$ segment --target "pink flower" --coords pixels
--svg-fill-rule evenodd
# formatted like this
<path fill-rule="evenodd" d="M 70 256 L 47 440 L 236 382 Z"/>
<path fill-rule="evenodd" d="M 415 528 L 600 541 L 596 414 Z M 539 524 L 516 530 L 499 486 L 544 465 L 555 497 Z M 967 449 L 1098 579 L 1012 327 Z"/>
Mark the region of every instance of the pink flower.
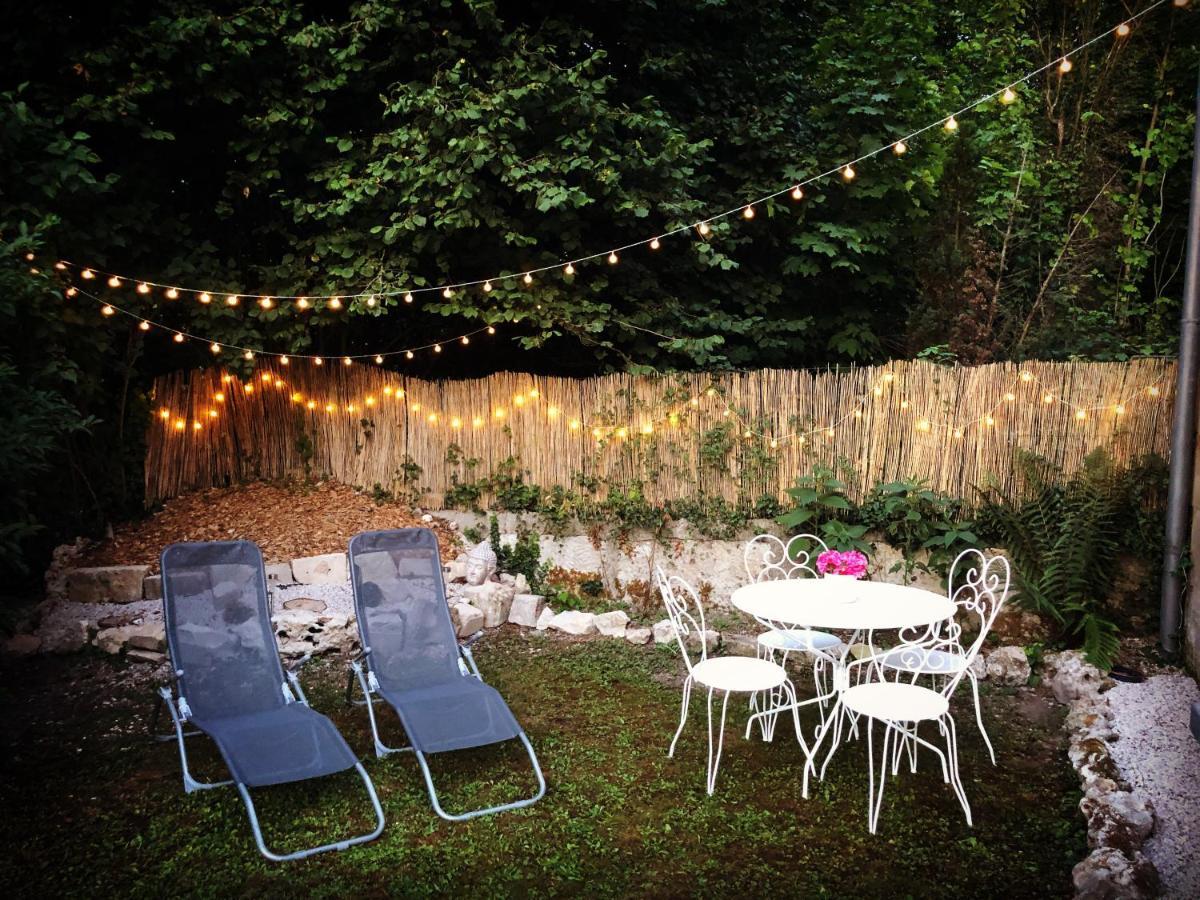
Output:
<path fill-rule="evenodd" d="M 856 550 L 842 552 L 830 550 L 820 554 L 817 559 L 817 570 L 822 574 L 848 575 L 857 579 L 862 577 L 866 574 L 867 566 L 867 560 L 864 554 Z"/>

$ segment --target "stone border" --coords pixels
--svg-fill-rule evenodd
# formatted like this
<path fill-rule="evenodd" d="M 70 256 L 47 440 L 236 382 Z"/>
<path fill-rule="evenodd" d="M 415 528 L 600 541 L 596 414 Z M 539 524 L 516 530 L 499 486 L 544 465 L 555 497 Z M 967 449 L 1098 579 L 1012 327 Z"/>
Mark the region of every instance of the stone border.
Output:
<path fill-rule="evenodd" d="M 1149 899 L 1160 895 L 1157 869 L 1141 849 L 1156 825 L 1153 806 L 1146 796 L 1130 789 L 1111 754 L 1110 743 L 1120 738 L 1113 729 L 1107 700 L 1102 693 L 1114 684 L 1077 650 L 1046 654 L 1044 676 L 1057 701 L 1070 707 L 1064 725 L 1070 736 L 1069 760 L 1079 776 L 1084 795 L 1079 809 L 1087 821 L 1089 855 L 1074 867 L 1072 875 L 1077 900 L 1107 900 L 1111 898 Z"/>

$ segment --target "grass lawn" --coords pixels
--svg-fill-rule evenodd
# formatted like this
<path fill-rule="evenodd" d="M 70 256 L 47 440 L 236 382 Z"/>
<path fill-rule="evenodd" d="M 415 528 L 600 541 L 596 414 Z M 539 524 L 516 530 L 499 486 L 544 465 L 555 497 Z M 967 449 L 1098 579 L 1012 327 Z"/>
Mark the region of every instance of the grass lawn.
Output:
<path fill-rule="evenodd" d="M 992 768 L 967 706 L 959 709 L 963 777 L 977 824 L 969 829 L 931 754 L 921 756 L 918 775 L 904 771 L 888 785 L 878 836 L 866 832 L 866 750 L 859 742 L 843 747 L 806 802 L 800 795 L 801 752 L 783 722 L 772 745 L 741 739 L 745 704 L 731 700 L 726 746 L 715 797 L 704 795 L 705 725 L 700 693 L 675 760 L 665 754 L 678 718 L 682 661 L 667 651 L 609 640 L 572 643 L 506 629 L 477 644 L 475 654 L 485 677 L 505 695 L 539 751 L 550 789 L 533 808 L 456 824 L 434 816 L 412 755 L 366 760 L 388 817 L 387 829 L 377 842 L 297 863 L 271 864 L 257 853 L 240 800 L 232 788 L 183 795 L 176 746 L 146 741 L 152 686 L 145 669 L 95 656 L 25 660 L 8 669 L 0 696 L 3 718 L 0 836 L 5 847 L 0 878 L 9 896 L 318 895 L 420 895 L 470 892 L 481 895 L 709 895 L 1068 896 L 1071 866 L 1086 854 L 1077 782 L 1066 761 L 1058 711 L 1033 692 L 991 692 L 983 701 L 1000 765 Z M 356 775 L 351 772 L 315 782 L 262 790 L 256 794 L 268 843 L 281 851 L 369 830 L 369 805 Z M 447 809 L 495 802 L 532 792 L 534 782 L 519 744 L 432 758 Z M 352 746 L 365 755 L 371 745 L 364 711 L 343 704 L 344 668 L 339 660 L 309 663 L 303 679 L 314 707 L 332 716 Z M 193 738 L 193 768 L 200 778 L 225 778 L 219 758 L 205 738 Z M 397 720 L 388 713 L 391 743 L 403 740 Z"/>

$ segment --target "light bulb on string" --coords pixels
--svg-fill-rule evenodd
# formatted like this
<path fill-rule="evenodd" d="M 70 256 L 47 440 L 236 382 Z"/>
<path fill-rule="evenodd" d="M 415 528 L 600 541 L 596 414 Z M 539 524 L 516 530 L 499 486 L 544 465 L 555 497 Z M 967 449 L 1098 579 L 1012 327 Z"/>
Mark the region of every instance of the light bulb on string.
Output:
<path fill-rule="evenodd" d="M 206 292 L 201 292 L 198 296 L 198 301 L 203 304 L 208 304 L 211 302 L 212 298 L 210 294 Z"/>
<path fill-rule="evenodd" d="M 121 280 L 116 276 L 114 275 L 109 277 L 107 281 L 107 285 L 111 288 L 117 288 L 121 286 Z"/>
<path fill-rule="evenodd" d="M 850 182 L 855 178 L 857 173 L 851 165 L 847 164 L 841 170 L 842 179 L 846 182 Z"/>
<path fill-rule="evenodd" d="M 410 350 L 405 352 L 406 359 L 411 360 L 415 357 L 413 351 Z"/>
<path fill-rule="evenodd" d="M 237 295 L 228 295 L 225 300 L 226 304 L 230 307 L 235 307 L 239 305 L 240 301 L 240 297 Z"/>
<path fill-rule="evenodd" d="M 274 306 L 272 297 L 263 297 L 259 299 L 259 306 L 265 310 L 269 310 Z"/>
<path fill-rule="evenodd" d="M 963 432 L 962 428 L 955 427 L 953 431 L 953 436 L 956 438 L 963 438 Z"/>
<path fill-rule="evenodd" d="M 901 156 L 905 154 L 908 148 L 906 143 L 902 140 L 898 140 L 892 146 L 892 150 L 895 156 Z"/>
<path fill-rule="evenodd" d="M 658 237 L 654 237 L 649 244 L 650 249 L 655 250 L 659 249 L 661 245 Z"/>
<path fill-rule="evenodd" d="M 996 419 L 990 414 L 985 416 L 984 420 L 984 425 L 988 427 L 994 427 Z"/>
<path fill-rule="evenodd" d="M 483 426 L 484 422 L 483 418 L 479 416 L 475 416 L 472 420 L 472 426 L 475 428 L 479 428 Z"/>
<path fill-rule="evenodd" d="M 710 233 L 711 229 L 708 222 L 701 222 L 698 226 L 698 231 L 700 235 L 705 236 Z"/>
<path fill-rule="evenodd" d="M 252 361 L 254 358 L 254 353 L 250 350 L 246 350 L 243 355 L 243 358 L 248 361 Z"/>
<path fill-rule="evenodd" d="M 1045 393 L 1042 398 L 1043 403 L 1048 405 L 1053 403 L 1055 398 L 1053 394 L 1049 393 Z"/>
<path fill-rule="evenodd" d="M 611 265 L 617 264 L 619 260 L 618 256 L 615 251 L 611 251 L 607 258 L 607 262 Z"/>
<path fill-rule="evenodd" d="M 1027 370 L 1020 372 L 1020 380 L 1023 382 L 1028 383 L 1032 381 L 1034 377 L 1032 373 Z"/>
<path fill-rule="evenodd" d="M 1006 87 L 1000 97 L 1001 104 L 1010 105 L 1017 99 L 1017 95 L 1011 87 Z"/>
<path fill-rule="evenodd" d="M 958 123 L 954 115 L 950 115 L 943 123 L 944 130 L 948 132 L 955 132 L 958 128 Z"/>
<path fill-rule="evenodd" d="M 1063 57 L 1058 66 L 1058 70 L 1060 74 L 1067 74 L 1072 70 L 1073 64 L 1069 58 Z"/>
<path fill-rule="evenodd" d="M 115 308 L 110 305 L 105 305 L 101 310 L 102 314 L 106 316 L 110 316 L 114 315 L 116 311 Z"/>
<path fill-rule="evenodd" d="M 309 309 L 309 300 L 305 297 L 299 297 L 296 301 L 297 308 L 303 311 Z"/>
<path fill-rule="evenodd" d="M 464 335 L 461 339 L 461 343 L 465 346 L 465 345 L 469 345 L 470 341 L 468 336 Z"/>
<path fill-rule="evenodd" d="M 86 280 L 94 279 L 95 273 L 90 269 L 85 268 L 81 273 L 81 277 Z"/>
<path fill-rule="evenodd" d="M 61 261 L 55 262 L 55 269 L 59 271 L 65 271 L 67 267 L 65 263 Z"/>
<path fill-rule="evenodd" d="M 1157 386 L 1153 386 L 1153 385 L 1147 388 L 1147 394 L 1152 397 L 1156 397 L 1160 395 L 1160 390 Z"/>
<path fill-rule="evenodd" d="M 442 348 L 440 344 L 435 344 L 432 349 L 436 353 L 440 353 L 442 352 Z"/>
<path fill-rule="evenodd" d="M 339 310 L 343 307 L 342 301 L 340 297 L 335 296 L 331 297 L 328 303 L 329 308 L 335 310 Z"/>
<path fill-rule="evenodd" d="M 383 356 L 377 354 L 374 358 L 375 364 L 382 364 L 384 360 Z"/>
<path fill-rule="evenodd" d="M 486 330 L 488 335 L 493 335 L 496 333 L 496 329 L 492 326 L 488 326 Z"/>
<path fill-rule="evenodd" d="M 165 295 L 168 299 L 172 300 L 177 299 L 179 295 L 179 291 L 174 287 L 170 287 L 165 291 Z"/>
<path fill-rule="evenodd" d="M 446 287 L 442 292 L 442 296 L 446 299 L 451 299 L 453 296 L 453 292 L 450 287 Z"/>
<path fill-rule="evenodd" d="M 1081 422 L 1087 419 L 1087 412 L 1083 409 L 1077 409 L 1075 415 L 1076 420 Z"/>
<path fill-rule="evenodd" d="M 219 354 L 221 351 L 221 344 L 214 342 L 210 344 L 210 351 L 214 354 Z"/>
<path fill-rule="evenodd" d="M 485 293 L 489 293 L 494 289 L 489 279 L 483 283 L 482 289 Z"/>
<path fill-rule="evenodd" d="M 793 188 L 791 192 L 791 196 L 793 200 L 798 201 L 802 200 L 804 196 L 804 193 L 801 187 L 798 185 Z"/>
<path fill-rule="evenodd" d="M 1016 398 L 1015 394 L 1011 392 L 1006 392 L 1003 396 L 1004 401 L 1009 402 L 1014 402 Z"/>
<path fill-rule="evenodd" d="M 176 419 L 174 424 L 174 428 L 178 431 L 184 431 L 186 424 L 183 419 Z"/>
<path fill-rule="evenodd" d="M 283 366 L 288 366 L 290 363 L 290 358 L 286 355 L 284 355 L 279 358 L 279 363 Z"/>
<path fill-rule="evenodd" d="M 753 219 L 755 216 L 755 211 L 752 205 L 748 205 L 743 208 L 742 215 L 744 219 L 749 220 Z"/>
<path fill-rule="evenodd" d="M 409 304 L 413 303 L 414 298 L 412 292 L 406 292 L 404 299 L 405 303 Z"/>
<path fill-rule="evenodd" d="M 305 404 L 306 408 L 310 410 L 314 410 L 317 404 L 314 400 L 310 400 Z"/>
<path fill-rule="evenodd" d="M 138 284 L 136 289 L 137 293 L 144 295 L 149 294 L 151 290 L 150 285 L 144 282 Z"/>
<path fill-rule="evenodd" d="M 372 294 L 367 298 L 366 302 L 367 308 L 374 308 L 377 304 L 377 300 L 376 296 Z"/>
<path fill-rule="evenodd" d="M 1121 23 L 1116 27 L 1115 32 L 1116 36 L 1121 37 L 1125 37 L 1130 34 L 1131 28 L 1128 23 Z"/>
<path fill-rule="evenodd" d="M 1114 414 L 1118 416 L 1124 415 L 1126 409 L 1124 405 L 1120 403 L 1116 403 L 1113 408 Z"/>
<path fill-rule="evenodd" d="M 64 293 L 66 297 L 71 298 L 77 295 L 78 291 L 75 287 L 71 286 L 66 289 Z"/>
<path fill-rule="evenodd" d="M 150 331 L 150 324 L 147 320 L 143 320 L 139 323 L 138 328 L 142 331 Z"/>
<path fill-rule="evenodd" d="M 164 420 L 168 420 L 170 417 L 170 413 L 168 409 L 164 408 L 159 411 L 159 417 Z"/>
<path fill-rule="evenodd" d="M 352 360 L 349 356 L 345 356 L 342 361 L 344 366 L 349 366 L 352 364 Z"/>
<path fill-rule="evenodd" d="M 313 364 L 316 366 L 323 366 L 324 362 L 323 358 L 319 357 L 313 357 Z"/>
<path fill-rule="evenodd" d="M 564 269 L 564 274 L 569 276 L 574 275 L 576 270 L 572 263 L 568 263 Z"/>

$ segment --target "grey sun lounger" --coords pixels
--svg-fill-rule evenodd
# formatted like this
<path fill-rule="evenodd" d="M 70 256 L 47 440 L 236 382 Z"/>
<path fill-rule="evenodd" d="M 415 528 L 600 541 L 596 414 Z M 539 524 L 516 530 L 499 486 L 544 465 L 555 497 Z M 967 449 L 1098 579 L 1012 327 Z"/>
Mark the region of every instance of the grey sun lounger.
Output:
<path fill-rule="evenodd" d="M 350 571 L 363 652 L 353 663 L 346 695 L 350 700 L 356 679 L 368 711 L 377 757 L 406 750 L 415 753 L 435 812 L 452 822 L 531 805 L 544 796 L 546 784 L 533 747 L 498 691 L 484 683 L 468 647 L 459 645 L 449 613 L 436 537 L 430 529 L 414 528 L 360 533 L 350 541 Z M 428 755 L 519 739 L 527 751 L 539 784 L 535 796 L 505 804 L 456 814 L 446 813 L 441 804 L 428 766 Z M 374 706 L 376 696 L 396 710 L 411 745 L 389 748 L 380 737 Z"/>
<path fill-rule="evenodd" d="M 181 759 L 185 792 L 234 784 L 245 803 L 256 843 L 263 856 L 275 861 L 298 859 L 329 850 L 339 850 L 377 838 L 384 828 L 384 817 L 375 789 L 363 766 L 329 719 L 310 708 L 294 671 L 283 671 L 271 622 L 263 561 L 258 547 L 249 541 L 172 544 L 161 555 L 165 628 L 177 694 L 165 686 L 159 692 L 173 719 Z M 301 781 L 344 771 L 355 768 L 366 786 L 378 824 L 369 834 L 285 854 L 273 853 L 265 844 L 249 789 Z M 195 779 L 189 771 L 184 738 L 203 733 L 215 742 L 233 779 L 209 784 Z M 196 730 L 184 731 L 189 722 Z"/>

